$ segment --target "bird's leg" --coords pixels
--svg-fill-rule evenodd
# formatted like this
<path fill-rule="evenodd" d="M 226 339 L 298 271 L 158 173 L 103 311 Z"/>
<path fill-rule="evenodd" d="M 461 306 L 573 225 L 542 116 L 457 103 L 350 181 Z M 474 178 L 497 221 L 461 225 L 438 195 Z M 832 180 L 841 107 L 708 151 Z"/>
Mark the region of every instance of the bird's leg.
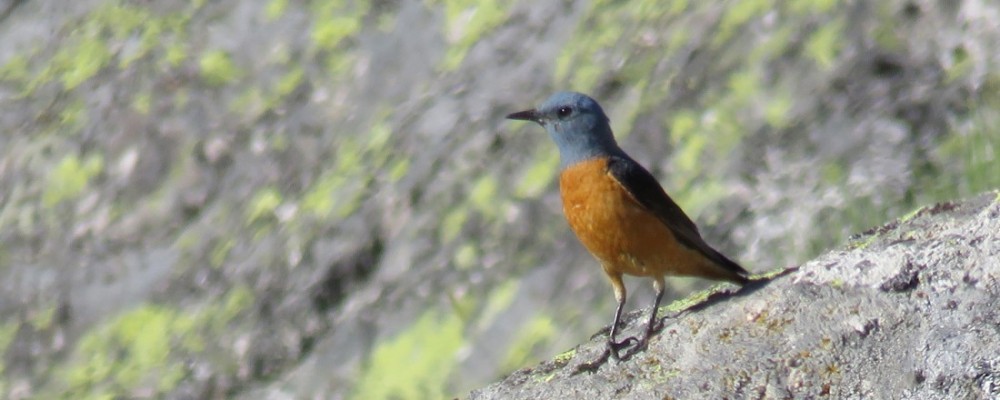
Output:
<path fill-rule="evenodd" d="M 654 284 L 654 288 L 656 292 L 656 296 L 647 329 L 647 335 L 660 331 L 663 327 L 663 321 L 657 317 L 658 308 L 665 292 L 665 284 L 663 276 L 655 277 Z"/>
<path fill-rule="evenodd" d="M 634 350 L 626 356 L 629 357 L 639 351 L 646 348 L 650 337 L 663 328 L 663 322 L 657 318 L 658 308 L 665 291 L 665 284 L 663 276 L 658 276 L 654 278 L 654 288 L 656 292 L 656 297 L 652 308 L 645 332 L 641 338 L 637 341 Z"/>
<path fill-rule="evenodd" d="M 616 274 L 610 273 L 608 275 L 611 281 L 615 294 L 616 299 L 618 303 L 609 334 L 606 348 L 599 357 L 592 361 L 583 363 L 577 366 L 574 375 L 581 372 L 591 372 L 595 371 L 611 357 L 617 360 L 627 359 L 628 353 L 624 358 L 619 352 L 640 341 L 634 337 L 629 337 L 619 342 L 615 340 L 616 335 L 619 327 L 621 316 L 626 299 L 626 290 L 620 273 Z"/>
<path fill-rule="evenodd" d="M 619 352 L 624 349 L 633 344 L 638 343 L 638 339 L 631 337 L 626 338 L 621 341 L 616 341 L 616 336 L 619 326 L 621 317 L 627 296 L 626 289 L 622 280 L 622 275 L 620 274 L 609 276 L 614 289 L 616 299 L 618 304 L 616 310 L 614 319 L 611 326 L 607 344 L 611 357 L 617 360 L 621 359 Z"/>
<path fill-rule="evenodd" d="M 620 318 L 625 301 L 620 301 L 617 307 L 614 320 L 612 324 L 607 344 L 610 354 L 614 359 L 619 360 L 622 358 L 619 352 L 628 347 L 634 343 L 638 343 L 638 339 L 634 337 L 627 337 L 621 341 L 617 341 L 615 339 L 620 321 Z"/>

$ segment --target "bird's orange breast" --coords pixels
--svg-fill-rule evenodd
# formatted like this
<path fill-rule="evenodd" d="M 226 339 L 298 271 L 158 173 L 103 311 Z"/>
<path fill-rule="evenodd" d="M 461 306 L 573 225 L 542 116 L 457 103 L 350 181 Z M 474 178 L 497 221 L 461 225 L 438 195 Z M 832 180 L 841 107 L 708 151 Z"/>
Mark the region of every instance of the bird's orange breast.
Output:
<path fill-rule="evenodd" d="M 560 187 L 564 211 L 567 221 L 582 243 L 601 263 L 608 274 L 624 273 L 639 276 L 679 275 L 700 276 L 704 275 L 707 260 L 699 253 L 680 244 L 667 226 L 639 204 L 623 185 L 608 172 L 606 159 L 597 158 L 568 167 L 560 174 Z"/>

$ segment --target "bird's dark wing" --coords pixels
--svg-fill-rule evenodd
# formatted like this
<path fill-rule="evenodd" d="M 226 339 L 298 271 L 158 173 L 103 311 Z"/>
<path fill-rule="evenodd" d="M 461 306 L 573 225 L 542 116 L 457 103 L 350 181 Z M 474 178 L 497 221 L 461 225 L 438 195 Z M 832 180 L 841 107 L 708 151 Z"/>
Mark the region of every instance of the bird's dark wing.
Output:
<path fill-rule="evenodd" d="M 662 187 L 650 173 L 638 163 L 625 156 L 612 156 L 608 161 L 607 168 L 610 175 L 617 180 L 637 202 L 657 217 L 663 224 L 667 226 L 681 244 L 697 251 L 723 268 L 743 277 L 748 273 L 743 267 L 721 254 L 706 243 L 701 236 L 695 224 L 667 194 Z"/>

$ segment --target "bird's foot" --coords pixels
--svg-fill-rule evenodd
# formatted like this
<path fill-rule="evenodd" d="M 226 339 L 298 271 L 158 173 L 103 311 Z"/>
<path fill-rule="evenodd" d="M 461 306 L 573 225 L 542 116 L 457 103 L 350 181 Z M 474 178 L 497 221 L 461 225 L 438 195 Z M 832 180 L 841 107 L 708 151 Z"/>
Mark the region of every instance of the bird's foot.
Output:
<path fill-rule="evenodd" d="M 640 340 L 634 337 L 629 337 L 617 342 L 610 340 L 607 343 L 607 349 L 611 357 L 618 361 L 625 360 L 629 357 L 622 357 L 620 353 L 623 350 L 627 349 L 631 346 L 639 344 Z M 626 350 L 625 354 L 627 355 L 631 352 L 627 351 Z"/>
<path fill-rule="evenodd" d="M 638 353 L 645 350 L 648 347 L 649 339 L 651 335 L 651 331 L 647 331 L 647 333 L 641 338 L 635 340 L 635 345 L 626 351 L 621 357 L 622 360 L 627 360 L 629 359 Z M 635 339 L 634 337 L 629 339 Z"/>
<path fill-rule="evenodd" d="M 592 361 L 583 363 L 577 366 L 573 374 L 574 375 L 584 372 L 595 372 L 599 367 L 607 362 L 609 358 L 613 358 L 618 361 L 626 360 L 634 354 L 634 350 L 626 350 L 639 344 L 640 340 L 634 337 L 629 337 L 617 342 L 609 340 L 605 349 L 600 356 Z M 621 353 L 625 350 L 624 354 Z"/>

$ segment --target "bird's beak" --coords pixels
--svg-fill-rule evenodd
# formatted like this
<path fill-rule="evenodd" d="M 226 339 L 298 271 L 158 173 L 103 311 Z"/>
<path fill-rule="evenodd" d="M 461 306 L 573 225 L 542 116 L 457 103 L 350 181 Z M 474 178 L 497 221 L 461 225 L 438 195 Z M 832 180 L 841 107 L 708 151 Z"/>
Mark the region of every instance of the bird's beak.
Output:
<path fill-rule="evenodd" d="M 530 109 L 532 110 L 527 110 L 513 113 L 506 116 L 507 119 L 519 120 L 532 121 L 540 124 L 540 115 L 536 109 Z"/>

